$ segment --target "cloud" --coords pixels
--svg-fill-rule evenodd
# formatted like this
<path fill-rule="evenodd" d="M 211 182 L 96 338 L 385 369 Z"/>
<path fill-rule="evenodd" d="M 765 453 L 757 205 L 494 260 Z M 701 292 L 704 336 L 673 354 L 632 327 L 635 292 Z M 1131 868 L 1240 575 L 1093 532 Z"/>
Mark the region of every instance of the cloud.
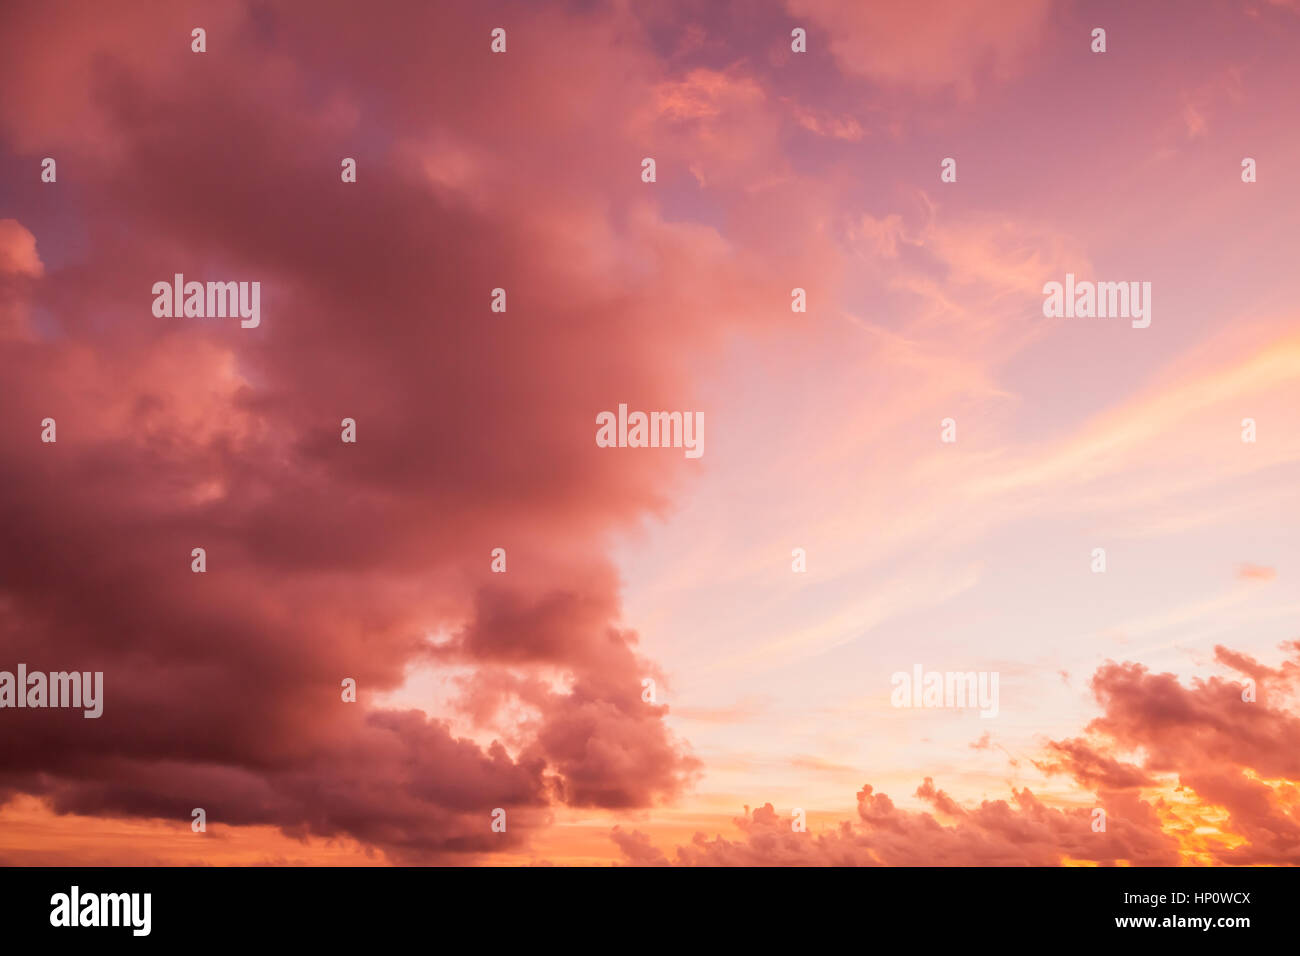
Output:
<path fill-rule="evenodd" d="M 15 219 L 0 219 L 0 339 L 20 339 L 30 336 L 30 284 L 43 275 L 44 265 L 37 252 L 35 236 Z"/>
<path fill-rule="evenodd" d="M 37 252 L 35 238 L 31 232 L 14 219 L 1 219 L 0 224 L 0 276 L 14 276 L 32 278 L 39 278 L 43 273 L 43 264 Z"/>
<path fill-rule="evenodd" d="M 1282 502 L 1298 447 L 1287 429 L 1300 347 L 1273 275 L 1270 258 L 1237 254 L 1234 225 L 1271 234 L 1233 175 L 1187 184 L 1142 181 L 1142 117 L 1163 116 L 1182 142 L 1180 95 L 1205 120 L 1205 143 L 1229 129 L 1233 102 L 1267 77 L 1230 66 L 1191 86 L 1156 62 L 1119 109 L 1042 111 L 1044 94 L 1066 102 L 1071 74 L 1043 61 L 1046 3 L 787 4 L 809 29 L 810 55 L 790 55 L 786 11 L 725 5 L 520 5 L 510 13 L 510 54 L 487 51 L 497 14 L 476 4 L 384 3 L 360 19 L 352 2 L 235 3 L 205 13 L 209 53 L 190 53 L 188 6 L 141 2 L 109 20 L 73 7 L 14 0 L 1 41 L 0 162 L 16 202 L 0 225 L 0 523 L 0 666 L 103 669 L 108 697 L 101 721 L 23 712 L 0 766 L 0 795 L 65 812 L 70 843 L 89 820 L 160 828 L 208 805 L 213 823 L 268 840 L 265 858 L 288 859 L 286 840 L 338 841 L 413 863 L 526 857 L 541 831 L 572 815 L 636 816 L 682 799 L 700 772 L 844 774 L 807 740 L 775 757 L 755 741 L 793 709 L 823 705 L 813 665 L 980 596 L 1017 546 L 995 534 L 1023 520 L 1040 541 L 1055 517 L 1106 518 L 1136 538 Z M 1142 743 L 1161 720 L 1129 695 L 1192 693 L 1192 722 L 1243 719 L 1180 684 L 1126 664 L 1104 674 L 1107 720 L 1034 751 L 1041 768 L 1094 790 L 1125 832 L 1073 846 L 1080 811 L 1034 785 L 984 808 L 924 783 L 907 809 L 868 788 L 857 821 L 812 859 L 902 860 L 897 831 L 934 859 L 1166 859 L 1172 832 L 1184 857 L 1247 851 L 1285 860 L 1289 769 L 1261 753 L 1290 728 L 1276 708 L 1294 673 L 1224 649 L 1216 659 L 1259 683 L 1258 739 L 1236 767 L 1213 732 L 1203 767 L 1173 739 Z M 1187 262 L 1221 262 L 1222 298 L 1189 292 L 1186 313 L 1118 352 L 1084 326 L 1039 321 L 1043 279 L 1127 262 L 1185 277 Z M 634 407 L 702 408 L 719 427 L 707 460 L 597 450 L 593 416 L 626 400 Z M 151 284 L 174 275 L 262 282 L 263 326 L 151 316 Z M 1133 609 L 1126 631 L 1140 638 L 1279 591 L 1240 586 L 1230 596 Z M 640 687 L 688 645 L 695 691 L 664 695 L 711 757 L 706 769 Z M 815 544 L 814 603 L 798 605 L 771 583 L 791 540 Z M 659 581 L 622 544 L 658 518 L 678 518 Z M 1119 172 L 1078 151 L 1080 128 L 1139 135 Z M 780 813 L 763 807 L 745 825 L 795 862 L 811 837 L 785 846 Z M 960 188 L 939 185 L 935 160 L 965 142 Z M 950 413 L 961 419 L 962 445 L 939 448 L 934 425 Z M 745 684 L 758 665 L 792 679 L 774 693 Z M 1090 202 L 1061 203 L 1060 182 L 1091 183 Z M 1260 443 L 1238 442 L 1241 414 L 1260 419 Z M 1236 137 L 1285 155 L 1260 126 Z M 58 185 L 38 182 L 43 156 L 59 159 Z M 1003 818 L 1031 835 L 1020 849 L 997 827 Z M 624 840 L 640 860 L 658 860 L 636 831 Z M 809 291 L 809 313 L 790 313 L 793 286 Z M 343 417 L 358 421 L 358 445 L 338 441 Z M 339 183 L 342 157 L 358 159 L 358 182 Z M 659 160 L 654 188 L 638 178 L 646 154 Z M 339 701 L 341 678 L 358 680 L 359 703 Z M 1142 238 L 1160 258 L 1141 264 L 1128 244 Z M 208 549 L 207 574 L 189 572 L 193 547 Z M 38 441 L 44 417 L 58 419 L 58 443 Z M 509 810 L 507 833 L 488 830 L 493 808 Z M 508 549 L 509 573 L 489 571 L 495 547 Z M 507 313 L 487 309 L 494 288 L 508 290 Z M 1260 182 L 1261 210 L 1288 208 Z M 1024 69 L 1029 83 L 983 96 Z"/>
<path fill-rule="evenodd" d="M 639 831 L 626 832 L 620 827 L 615 827 L 610 835 L 629 864 L 636 866 L 666 866 L 669 862 L 666 857 L 651 844 L 649 837 Z"/>
<path fill-rule="evenodd" d="M 574 125 L 634 110 L 651 61 L 606 42 L 616 23 L 543 12 L 519 15 L 514 29 L 538 37 L 499 65 L 509 75 L 460 92 L 391 72 L 394 41 L 420 62 L 477 63 L 458 38 L 492 25 L 472 9 L 436 13 L 421 4 L 358 22 L 348 5 L 320 4 L 302 33 L 276 33 L 283 11 L 242 8 L 210 22 L 207 59 L 188 52 L 189 14 L 161 4 L 103 32 L 65 12 L 39 57 L 13 55 L 25 30 L 0 38 L 7 88 L 42 87 L 41 97 L 5 99 L 0 125 L 25 150 L 79 123 L 109 140 L 60 138 L 60 201 L 84 238 L 42 270 L 39 227 L 0 225 L 6 318 L 40 308 L 49 322 L 41 340 L 5 336 L 0 442 L 7 547 L 0 561 L 0 661 L 105 672 L 105 716 L 93 722 L 30 709 L 8 717 L 0 793 L 40 795 L 59 813 L 186 820 L 201 805 L 215 824 L 279 827 L 288 834 L 354 838 L 409 862 L 462 858 L 512 847 L 549 822 L 549 806 L 639 808 L 678 796 L 698 764 L 664 725 L 666 709 L 641 702 L 641 676 L 658 672 L 620 619 L 619 582 L 604 551 L 610 534 L 665 506 L 670 489 L 690 476 L 680 456 L 602 455 L 593 442 L 595 413 L 620 403 L 690 408 L 689 357 L 752 316 L 747 298 L 724 293 L 756 270 L 707 227 L 670 224 L 622 181 L 635 182 L 640 145 L 611 133 L 606 151 L 573 156 Z M 181 271 L 192 278 L 261 281 L 263 326 L 152 317 L 151 284 Z M 459 707 L 386 708 L 373 703 L 427 663 L 469 669 Z M 536 164 L 536 182 L 501 166 L 503 89 L 517 119 L 508 141 Z M 540 49 L 578 36 L 576 62 L 558 72 Z M 359 156 L 356 187 L 337 181 L 342 155 Z M 508 574 L 489 572 L 490 550 L 508 548 Z M 58 420 L 58 443 L 38 441 L 43 416 Z M 508 289 L 508 313 L 489 312 L 490 290 Z M 358 421 L 358 444 L 339 442 L 341 418 Z M 207 549 L 207 574 L 190 573 L 191 548 Z M 358 681 L 358 704 L 339 700 L 343 677 Z M 570 84 L 584 70 L 625 82 Z M 506 834 L 489 830 L 495 807 L 508 811 Z M 516 703 L 531 714 L 522 725 L 501 718 Z M 468 721 L 487 729 L 472 739 L 452 728 Z M 94 64 L 62 73 L 45 68 L 57 62 Z M 331 36 L 350 36 L 342 64 Z M 608 175 L 615 155 L 628 176 Z"/>
<path fill-rule="evenodd" d="M 696 834 L 690 844 L 676 846 L 672 861 L 678 865 L 729 866 L 811 865 L 1040 866 L 1083 863 L 1161 866 L 1183 863 L 1254 864 L 1300 864 L 1300 719 L 1290 708 L 1300 679 L 1300 641 L 1284 646 L 1291 658 L 1271 669 L 1227 648 L 1218 648 L 1219 663 L 1255 675 L 1270 688 L 1270 700 L 1242 701 L 1242 685 L 1222 677 L 1193 680 L 1188 687 L 1171 674 L 1153 674 L 1140 664 L 1106 662 L 1092 677 L 1092 691 L 1103 712 L 1086 727 L 1086 737 L 1046 742 L 1039 769 L 1070 777 L 1080 790 L 1096 795 L 1088 805 L 1050 806 L 1026 788 L 1012 788 L 1010 798 L 963 805 L 926 778 L 913 795 L 928 809 L 906 810 L 868 784 L 857 793 L 857 817 L 819 831 L 793 832 L 789 818 L 768 803 L 735 820 L 739 838 Z M 652 849 L 642 841 L 628 847 L 616 839 L 623 851 L 645 859 Z M 1093 830 L 1095 807 L 1105 810 L 1105 831 Z"/>
<path fill-rule="evenodd" d="M 984 801 L 976 807 L 965 809 L 926 778 L 914 795 L 932 806 L 930 811 L 903 811 L 886 795 L 867 785 L 858 792 L 858 817 L 821 832 L 792 832 L 790 819 L 778 813 L 770 802 L 733 822 L 743 833 L 739 841 L 697 834 L 691 844 L 676 847 L 675 864 L 705 866 L 910 866 L 967 866 L 1056 865 L 1073 859 L 1107 863 L 1128 860 L 1148 865 L 1167 865 L 1176 861 L 1176 840 L 1161 833 L 1153 812 L 1145 806 L 1137 820 L 1111 818 L 1107 833 L 1093 833 L 1091 808 L 1056 809 L 1045 805 L 1027 789 L 1013 790 L 1011 800 Z"/>
<path fill-rule="evenodd" d="M 1274 580 L 1277 575 L 1276 569 L 1271 567 L 1246 563 L 1238 565 L 1237 574 L 1238 579 L 1243 580 L 1268 581 Z"/>
<path fill-rule="evenodd" d="M 809 44 L 826 43 L 843 73 L 930 93 L 950 87 L 963 98 L 972 97 L 983 75 L 1002 81 L 1021 71 L 1048 19 L 1047 0 L 1007 0 L 994 6 L 969 4 L 956 0 L 924 0 L 903 4 L 866 4 L 845 0 L 787 0 L 786 5 L 792 17 L 807 17 L 813 24 Z"/>

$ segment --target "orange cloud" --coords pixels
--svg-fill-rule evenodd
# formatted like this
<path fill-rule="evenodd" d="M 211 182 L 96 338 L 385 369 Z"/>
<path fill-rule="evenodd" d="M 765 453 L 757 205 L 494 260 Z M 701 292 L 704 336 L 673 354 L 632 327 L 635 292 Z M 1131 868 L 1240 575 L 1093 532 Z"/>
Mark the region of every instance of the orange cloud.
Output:
<path fill-rule="evenodd" d="M 1271 567 L 1246 563 L 1242 563 L 1237 570 L 1237 577 L 1242 580 L 1270 581 L 1275 579 L 1277 575 L 1276 569 Z"/>
<path fill-rule="evenodd" d="M 930 809 L 909 812 L 868 784 L 858 794 L 858 818 L 821 831 L 795 832 L 790 818 L 769 803 L 733 821 L 742 834 L 736 839 L 697 833 L 691 843 L 676 846 L 672 861 L 678 865 L 731 866 L 811 865 L 1040 866 L 1083 862 L 1156 866 L 1181 864 L 1300 864 L 1300 718 L 1292 709 L 1300 679 L 1300 641 L 1285 646 L 1291 657 L 1278 668 L 1267 668 L 1247 656 L 1219 647 L 1219 663 L 1261 678 L 1261 695 L 1257 701 L 1243 701 L 1243 685 L 1217 676 L 1184 686 L 1172 674 L 1153 674 L 1139 664 L 1104 664 L 1092 678 L 1093 693 L 1104 712 L 1087 726 L 1087 737 L 1047 742 L 1040 769 L 1070 777 L 1078 789 L 1083 805 L 1049 806 L 1027 789 L 1012 789 L 1011 798 L 964 806 L 927 778 L 913 795 Z M 620 834 L 614 839 L 630 863 L 660 862 L 665 858 L 644 836 Z M 1105 810 L 1105 830 L 1094 828 L 1095 809 Z"/>

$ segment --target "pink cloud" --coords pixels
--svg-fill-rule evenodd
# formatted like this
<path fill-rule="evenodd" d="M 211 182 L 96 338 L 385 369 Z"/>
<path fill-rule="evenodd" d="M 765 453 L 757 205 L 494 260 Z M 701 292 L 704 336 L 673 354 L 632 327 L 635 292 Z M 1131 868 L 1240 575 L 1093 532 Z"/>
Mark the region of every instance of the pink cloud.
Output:
<path fill-rule="evenodd" d="M 971 97 L 984 73 L 1000 81 L 1021 72 L 1046 24 L 1049 6 L 1046 0 L 1009 0 L 993 6 L 974 5 L 956 0 L 925 0 L 904 4 L 866 4 L 843 0 L 786 0 L 791 16 L 810 20 L 810 43 L 826 43 L 843 73 L 932 92 L 951 87 L 962 97 Z"/>
<path fill-rule="evenodd" d="M 731 866 L 811 865 L 1048 866 L 1072 862 L 1161 866 L 1202 860 L 1233 865 L 1300 863 L 1300 825 L 1296 819 L 1296 785 L 1300 778 L 1300 720 L 1291 709 L 1293 689 L 1300 683 L 1300 643 L 1286 647 L 1293 657 L 1277 668 L 1263 667 L 1247 656 L 1219 647 L 1220 662 L 1258 677 L 1270 693 L 1252 702 L 1243 701 L 1243 685 L 1216 676 L 1184 686 L 1172 674 L 1152 674 L 1139 664 L 1106 663 L 1093 675 L 1092 690 L 1104 713 L 1087 725 L 1087 737 L 1047 742 L 1039 769 L 1069 776 L 1081 790 L 1096 794 L 1090 806 L 1050 806 L 1026 788 L 1013 788 L 1009 799 L 963 805 L 926 778 L 914 794 L 928 809 L 907 811 L 868 784 L 857 793 L 858 817 L 821 830 L 794 831 L 790 816 L 768 803 L 734 821 L 740 838 L 696 834 L 690 844 L 676 846 L 672 861 L 678 865 Z M 615 840 L 631 861 L 650 859 L 658 852 L 647 841 Z M 1094 828 L 1095 808 L 1105 810 L 1105 830 Z M 1210 837 L 1193 835 L 1197 827 L 1218 831 Z"/>

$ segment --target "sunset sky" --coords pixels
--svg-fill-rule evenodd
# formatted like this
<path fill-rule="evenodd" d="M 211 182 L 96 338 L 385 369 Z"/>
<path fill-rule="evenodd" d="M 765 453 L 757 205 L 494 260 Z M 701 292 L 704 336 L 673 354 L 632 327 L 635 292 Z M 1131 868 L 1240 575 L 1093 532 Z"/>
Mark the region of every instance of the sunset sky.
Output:
<path fill-rule="evenodd" d="M 1176 2 L 918 1 L 29 3 L 0 6 L 0 669 L 103 671 L 104 716 L 54 709 L 0 709 L 0 864 L 637 864 L 1300 864 L 1300 1 Z M 703 412 L 703 451 L 597 447 L 596 415 L 619 407 Z M 154 316 L 152 285 L 180 273 L 196 281 L 260 281 L 262 320 Z M 1000 674 L 999 713 L 892 706 L 891 675 L 914 669 Z M 1043 316 L 1045 282 L 1150 282 L 1151 320 Z"/>

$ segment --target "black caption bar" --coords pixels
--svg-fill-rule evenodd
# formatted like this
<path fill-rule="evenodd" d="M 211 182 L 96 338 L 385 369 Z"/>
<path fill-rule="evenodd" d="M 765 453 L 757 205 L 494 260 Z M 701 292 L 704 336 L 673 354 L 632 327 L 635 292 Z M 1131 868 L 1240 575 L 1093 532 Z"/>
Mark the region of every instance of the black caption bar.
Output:
<path fill-rule="evenodd" d="M 679 940 L 678 930 L 723 940 L 805 934 L 816 926 L 861 924 L 863 933 L 924 930 L 927 943 L 983 937 L 992 943 L 1021 932 L 1056 933 L 1059 938 L 1121 938 L 1164 945 L 1196 936 L 1222 944 L 1293 936 L 1295 872 L 1288 869 L 1150 869 L 1128 868 L 998 869 L 810 869 L 352 868 L 0 868 L 0 917 L 7 940 L 40 937 L 42 941 L 139 945 L 287 940 L 298 942 L 400 941 L 414 933 L 472 937 L 486 943 L 592 933 L 588 941 Z"/>

